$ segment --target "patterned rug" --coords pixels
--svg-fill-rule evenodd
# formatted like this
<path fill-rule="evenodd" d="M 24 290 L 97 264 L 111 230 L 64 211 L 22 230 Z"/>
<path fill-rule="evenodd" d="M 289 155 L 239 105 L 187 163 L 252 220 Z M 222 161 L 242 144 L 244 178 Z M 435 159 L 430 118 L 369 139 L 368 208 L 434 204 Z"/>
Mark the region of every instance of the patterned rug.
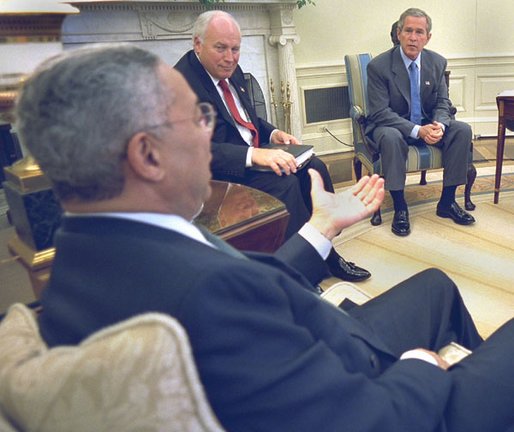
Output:
<path fill-rule="evenodd" d="M 407 203 L 411 206 L 415 206 L 438 200 L 441 193 L 441 179 L 432 181 L 428 181 L 427 185 L 409 184 L 405 190 L 405 195 Z M 471 199 L 473 202 L 473 196 L 494 193 L 495 178 L 494 173 L 490 173 L 491 169 L 477 167 L 477 176 L 471 192 Z M 502 174 L 500 194 L 500 200 L 502 191 L 510 191 L 514 190 L 514 173 L 506 173 Z M 392 211 L 392 201 L 390 196 L 387 192 L 384 202 L 381 208 L 383 212 Z M 460 186 L 457 190 L 457 197 L 459 204 L 463 205 L 464 186 Z M 419 182 L 419 175 L 412 175 L 408 177 L 412 180 L 415 178 Z"/>

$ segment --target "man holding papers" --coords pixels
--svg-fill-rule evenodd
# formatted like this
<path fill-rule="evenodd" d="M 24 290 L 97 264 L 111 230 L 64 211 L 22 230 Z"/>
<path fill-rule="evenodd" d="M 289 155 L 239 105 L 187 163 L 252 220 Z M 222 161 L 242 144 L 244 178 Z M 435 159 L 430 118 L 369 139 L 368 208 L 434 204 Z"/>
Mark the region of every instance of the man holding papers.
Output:
<path fill-rule="evenodd" d="M 193 30 L 193 49 L 186 53 L 175 66 L 184 76 L 201 101 L 211 103 L 217 111 L 217 119 L 212 138 L 212 157 L 211 168 L 214 179 L 240 183 L 263 191 L 284 202 L 290 215 L 286 235 L 287 239 L 300 229 L 309 218 L 313 210 L 310 196 L 311 182 L 306 168 L 313 168 L 321 174 L 326 191 L 334 192 L 333 186 L 327 168 L 323 162 L 314 156 L 299 167 L 294 155 L 284 149 L 267 148 L 268 143 L 276 145 L 300 145 L 298 138 L 276 128 L 258 116 L 249 98 L 243 73 L 238 64 L 240 54 L 241 32 L 238 24 L 231 15 L 222 11 L 207 11 L 198 17 Z M 332 275 L 347 281 L 358 281 L 366 279 L 371 275 L 368 271 L 346 261 L 332 249 L 327 260 Z"/>

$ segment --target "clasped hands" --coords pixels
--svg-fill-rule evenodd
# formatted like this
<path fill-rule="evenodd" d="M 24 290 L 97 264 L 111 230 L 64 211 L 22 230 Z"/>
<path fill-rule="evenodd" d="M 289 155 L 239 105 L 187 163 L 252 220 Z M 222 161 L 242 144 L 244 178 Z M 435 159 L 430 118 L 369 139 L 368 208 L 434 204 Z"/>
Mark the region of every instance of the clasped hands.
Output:
<path fill-rule="evenodd" d="M 295 157 L 291 154 L 285 151 L 277 149 L 272 149 L 254 148 L 252 152 L 252 163 L 255 165 L 270 167 L 276 174 L 280 176 L 284 174 L 287 175 L 293 174 L 297 172 L 297 166 Z M 299 140 L 295 137 L 283 131 L 277 130 L 270 136 L 270 141 L 274 144 L 280 144 L 284 145 L 293 144 L 300 144 Z"/>
<path fill-rule="evenodd" d="M 438 122 L 434 121 L 431 123 L 420 127 L 418 134 L 419 138 L 423 140 L 426 144 L 431 145 L 437 144 L 443 137 L 444 133 L 443 125 Z"/>

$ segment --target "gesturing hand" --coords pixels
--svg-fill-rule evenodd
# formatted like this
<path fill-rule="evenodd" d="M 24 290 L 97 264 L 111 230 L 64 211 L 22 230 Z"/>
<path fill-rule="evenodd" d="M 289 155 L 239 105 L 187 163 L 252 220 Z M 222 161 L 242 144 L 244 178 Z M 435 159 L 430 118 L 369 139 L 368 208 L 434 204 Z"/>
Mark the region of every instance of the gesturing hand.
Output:
<path fill-rule="evenodd" d="M 380 206 L 384 198 L 384 180 L 377 175 L 362 177 L 359 182 L 343 192 L 336 194 L 325 191 L 323 187 L 323 181 L 319 173 L 312 169 L 308 169 L 312 184 L 311 191 L 311 196 L 313 204 L 313 213 L 309 222 L 318 229 L 325 237 L 331 240 L 340 233 L 343 229 L 352 225 L 356 222 L 376 211 Z"/>

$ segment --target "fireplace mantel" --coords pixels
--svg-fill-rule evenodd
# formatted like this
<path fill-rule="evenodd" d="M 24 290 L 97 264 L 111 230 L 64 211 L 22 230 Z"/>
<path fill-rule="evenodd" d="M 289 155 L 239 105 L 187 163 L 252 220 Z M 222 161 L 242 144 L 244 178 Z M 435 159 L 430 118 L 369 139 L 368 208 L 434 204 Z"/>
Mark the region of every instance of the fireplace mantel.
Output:
<path fill-rule="evenodd" d="M 173 0 L 164 1 L 144 0 L 104 1 L 76 0 L 68 3 L 80 10 L 79 14 L 66 17 L 62 30 L 62 41 L 65 49 L 93 43 L 130 42 L 156 53 L 172 66 L 192 45 L 192 27 L 197 16 L 209 8 L 197 1 Z M 293 11 L 297 7 L 296 0 L 226 0 L 214 5 L 216 9 L 224 10 L 232 14 L 240 24 L 243 37 L 240 64 L 245 71 L 252 73 L 259 83 L 267 100 L 268 118 L 278 126 L 284 128 L 284 115 L 281 103 L 284 99 L 280 93 L 281 83 L 283 88 L 289 87 L 291 104 L 291 132 L 301 138 L 301 123 L 293 46 L 300 41 L 294 24 Z M 274 99 L 277 104 L 277 109 L 271 109 L 270 79 L 274 84 Z"/>

